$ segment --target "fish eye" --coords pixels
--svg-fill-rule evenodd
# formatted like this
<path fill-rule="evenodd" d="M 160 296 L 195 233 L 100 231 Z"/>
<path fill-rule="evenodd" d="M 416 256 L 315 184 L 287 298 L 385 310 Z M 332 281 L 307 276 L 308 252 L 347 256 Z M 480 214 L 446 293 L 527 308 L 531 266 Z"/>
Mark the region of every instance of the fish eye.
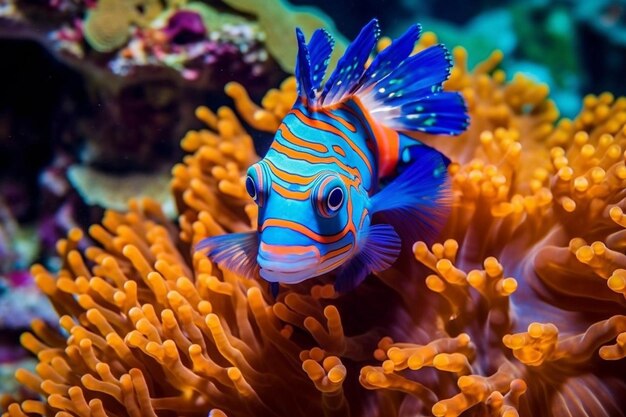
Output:
<path fill-rule="evenodd" d="M 341 187 L 334 187 L 330 192 L 327 199 L 327 205 L 330 211 L 334 211 L 338 210 L 343 202 L 344 194 L 343 196 L 343 191 Z"/>
<path fill-rule="evenodd" d="M 264 177 L 263 169 L 259 163 L 253 165 L 248 169 L 247 176 L 245 182 L 245 187 L 248 194 L 255 202 L 258 206 L 262 206 L 264 202 L 265 193 L 266 181 L 264 181 L 265 175 Z"/>
<path fill-rule="evenodd" d="M 254 180 L 249 174 L 246 179 L 246 185 L 245 183 L 247 193 L 248 193 L 251 198 L 256 201 L 257 197 L 257 194 L 256 185 Z"/>
<path fill-rule="evenodd" d="M 333 217 L 338 213 L 344 202 L 345 198 L 345 187 L 340 178 L 332 174 L 322 175 L 317 184 L 315 192 L 312 195 L 314 205 L 319 213 L 324 217 L 328 218 Z"/>

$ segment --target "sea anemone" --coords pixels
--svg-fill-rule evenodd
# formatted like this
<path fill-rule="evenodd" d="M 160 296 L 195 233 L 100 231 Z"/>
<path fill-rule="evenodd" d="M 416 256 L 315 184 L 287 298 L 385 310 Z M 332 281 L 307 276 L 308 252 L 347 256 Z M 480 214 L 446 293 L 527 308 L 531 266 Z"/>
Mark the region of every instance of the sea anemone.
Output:
<path fill-rule="evenodd" d="M 461 416 L 624 416 L 626 392 L 626 239 L 624 207 L 626 128 L 626 101 L 607 94 L 587 97 L 579 117 L 562 121 L 546 87 L 518 75 L 510 81 L 497 68 L 499 53 L 469 72 L 463 48 L 454 50 L 455 66 L 445 88 L 463 92 L 472 118 L 470 129 L 459 138 L 418 137 L 450 156 L 454 207 L 439 242 L 429 247 L 420 241 L 392 268 L 345 295 L 335 294 L 330 277 L 285 288 L 274 301 L 263 283 L 217 269 L 206 257 L 191 248 L 204 237 L 256 228 L 256 208 L 246 194 L 242 177 L 248 165 L 257 160 L 252 139 L 231 109 L 198 109 L 196 114 L 208 128 L 187 133 L 181 145 L 190 154 L 173 169 L 172 191 L 181 217 L 175 226 L 151 200 L 132 201 L 126 213 L 107 211 L 101 224 L 90 227 L 89 234 L 99 245 L 77 250 L 84 234 L 75 228 L 57 246 L 64 265 L 57 275 L 35 265 L 31 272 L 60 315 L 60 331 L 36 319 L 21 343 L 38 357 L 36 372 L 17 371 L 17 380 L 43 397 L 11 404 L 4 416 L 217 416 Z M 295 99 L 295 81 L 288 78 L 279 89 L 268 92 L 259 108 L 238 83 L 226 88 L 243 120 L 256 129 L 273 132 Z M 426 34 L 417 48 L 435 43 L 435 36 Z"/>

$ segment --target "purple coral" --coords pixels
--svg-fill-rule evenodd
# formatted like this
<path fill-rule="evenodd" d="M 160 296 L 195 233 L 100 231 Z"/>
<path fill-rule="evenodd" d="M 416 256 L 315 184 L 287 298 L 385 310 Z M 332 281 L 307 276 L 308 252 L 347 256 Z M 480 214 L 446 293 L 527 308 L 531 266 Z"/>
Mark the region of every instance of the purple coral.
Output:
<path fill-rule="evenodd" d="M 169 19 L 167 25 L 163 30 L 171 43 L 178 44 L 186 44 L 200 41 L 206 38 L 207 32 L 201 16 L 195 12 L 187 10 L 181 10 L 174 13 Z"/>

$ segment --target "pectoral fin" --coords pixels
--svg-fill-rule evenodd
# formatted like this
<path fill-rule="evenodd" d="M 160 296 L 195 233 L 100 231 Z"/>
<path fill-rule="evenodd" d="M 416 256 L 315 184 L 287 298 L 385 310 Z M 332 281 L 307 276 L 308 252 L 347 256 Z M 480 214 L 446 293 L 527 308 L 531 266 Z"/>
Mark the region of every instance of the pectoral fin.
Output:
<path fill-rule="evenodd" d="M 383 213 L 384 221 L 391 223 L 398 228 L 404 240 L 408 240 L 407 244 L 412 244 L 418 240 L 424 240 L 428 242 L 435 238 L 445 223 L 450 210 L 452 201 L 447 168 L 449 161 L 445 156 L 436 150 L 425 145 L 419 145 L 408 149 L 412 162 L 407 166 L 403 167 L 404 171 L 384 188 L 372 197 L 372 213 Z"/>
<path fill-rule="evenodd" d="M 401 249 L 401 241 L 398 235 L 392 226 L 387 224 L 378 224 L 371 226 L 365 239 L 365 243 L 361 250 L 343 266 L 339 270 L 335 283 L 335 289 L 339 292 L 345 292 L 353 289 L 359 285 L 370 273 L 382 271 L 390 267 L 397 258 Z"/>
<path fill-rule="evenodd" d="M 226 234 L 207 238 L 198 243 L 195 247 L 196 251 L 200 251 L 205 252 L 208 257 L 222 268 L 229 270 L 239 275 L 252 279 L 258 277 L 258 271 L 257 256 L 259 244 L 258 239 L 258 232 L 253 231 L 251 232 Z"/>

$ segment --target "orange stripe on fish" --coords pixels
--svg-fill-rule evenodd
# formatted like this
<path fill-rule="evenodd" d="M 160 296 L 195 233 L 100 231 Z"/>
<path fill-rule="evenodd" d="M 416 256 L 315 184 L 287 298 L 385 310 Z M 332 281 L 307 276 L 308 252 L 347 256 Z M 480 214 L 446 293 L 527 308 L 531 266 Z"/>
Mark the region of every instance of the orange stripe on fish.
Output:
<path fill-rule="evenodd" d="M 322 113 L 328 117 L 338 122 L 348 129 L 350 131 L 353 133 L 357 133 L 357 129 L 355 125 L 349 122 L 331 110 L 332 111 L 325 110 L 321 110 L 318 112 Z"/>
<path fill-rule="evenodd" d="M 332 148 L 336 153 L 343 157 L 346 157 L 346 153 L 345 152 L 341 147 L 337 145 L 333 145 Z"/>
<path fill-rule="evenodd" d="M 310 188 L 305 191 L 293 191 L 286 188 L 280 185 L 273 181 L 272 185 L 272 189 L 276 192 L 283 197 L 292 199 L 302 201 L 309 199 L 311 194 L 311 190 Z"/>
<path fill-rule="evenodd" d="M 356 111 L 348 106 L 342 106 L 348 111 L 358 118 L 364 118 L 373 135 L 373 139 L 375 140 L 378 153 L 378 177 L 381 178 L 391 174 L 396 168 L 399 156 L 399 139 L 398 132 L 379 123 L 375 120 L 361 102 L 358 97 L 354 96 L 351 101 L 359 108 L 360 115 Z"/>
<path fill-rule="evenodd" d="M 305 185 L 311 184 L 317 177 L 317 175 L 311 176 L 304 176 L 292 173 L 279 169 L 270 159 L 266 159 L 265 161 L 269 167 L 270 171 L 280 179 L 288 183 L 294 184 Z"/>
<path fill-rule="evenodd" d="M 331 235 L 321 235 L 299 223 L 288 220 L 273 218 L 268 218 L 263 224 L 260 231 L 263 231 L 270 227 L 279 227 L 292 230 L 302 234 L 311 239 L 319 243 L 328 244 L 338 242 L 350 231 L 349 227 L 344 228 L 341 232 Z"/>
<path fill-rule="evenodd" d="M 308 149 L 321 153 L 327 153 L 328 149 L 325 145 L 318 143 L 313 143 L 305 140 L 299 137 L 294 134 L 284 124 L 279 127 L 279 130 L 285 140 L 296 146 Z"/>
<path fill-rule="evenodd" d="M 317 242 L 326 244 L 338 242 L 351 232 L 356 236 L 356 231 L 352 216 L 352 202 L 348 199 L 347 207 L 349 216 L 345 226 L 340 232 L 330 235 L 322 235 L 299 223 L 290 220 L 273 218 L 266 219 L 261 226 L 261 232 L 270 227 L 282 227 L 300 233 Z"/>
<path fill-rule="evenodd" d="M 336 164 L 338 167 L 354 176 L 358 176 L 358 171 L 355 167 L 350 167 L 335 157 L 318 157 L 302 151 L 295 150 L 275 141 L 270 148 L 291 158 L 306 161 L 314 164 L 319 163 Z"/>
<path fill-rule="evenodd" d="M 365 154 L 347 135 L 335 126 L 327 122 L 321 120 L 313 119 L 306 115 L 300 109 L 294 109 L 292 112 L 298 119 L 310 127 L 334 134 L 341 137 L 361 159 L 368 169 L 371 176 L 374 172 L 368 157 Z"/>
<path fill-rule="evenodd" d="M 329 252 L 320 258 L 320 262 L 322 262 L 328 260 L 345 253 L 350 251 L 352 249 L 354 245 L 351 243 L 348 244 L 343 246 L 339 248 Z"/>

